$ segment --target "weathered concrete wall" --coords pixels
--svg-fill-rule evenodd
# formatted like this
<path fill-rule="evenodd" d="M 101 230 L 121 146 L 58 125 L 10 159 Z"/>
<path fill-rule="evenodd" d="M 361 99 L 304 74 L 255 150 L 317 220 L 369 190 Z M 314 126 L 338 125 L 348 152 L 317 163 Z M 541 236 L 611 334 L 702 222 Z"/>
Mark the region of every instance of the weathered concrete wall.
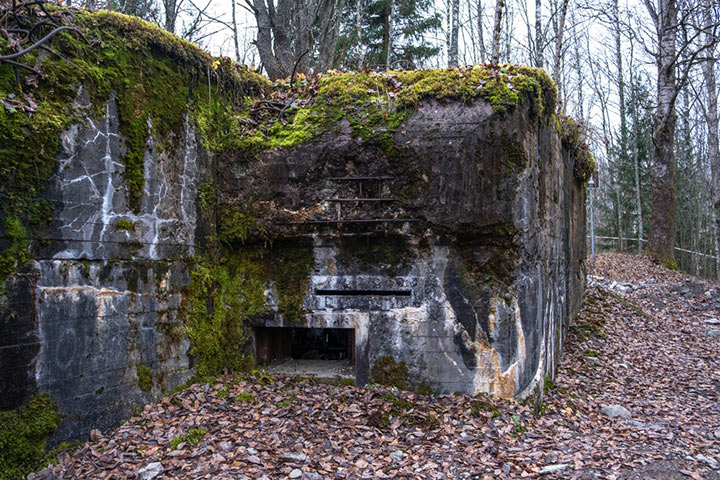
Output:
<path fill-rule="evenodd" d="M 66 418 L 50 443 L 85 436 L 91 428 L 108 428 L 132 413 L 135 408 L 194 375 L 186 305 L 195 256 L 211 262 L 249 261 L 252 268 L 236 271 L 261 285 L 263 312 L 232 328 L 288 326 L 355 329 L 357 380 L 366 383 L 373 363 L 387 354 L 408 365 L 412 385 L 428 384 L 438 392 L 490 392 L 507 397 L 528 394 L 557 363 L 568 322 L 578 307 L 584 284 L 584 185 L 575 173 L 577 160 L 563 145 L 549 114 L 541 118 L 527 102 L 501 115 L 486 101 L 424 100 L 392 131 L 362 138 L 346 118 L 294 146 L 253 152 L 229 149 L 218 156 L 208 154 L 189 114 L 172 143 L 149 138 L 144 152 L 144 189 L 136 212 L 129 205 L 123 158 L 126 149 L 115 97 L 112 93 L 100 115 L 83 117 L 62 134 L 55 170 L 42 196 L 54 205 L 53 219 L 36 245 L 33 263 L 9 279 L 7 294 L 0 297 L 0 326 L 4 334 L 0 344 L 0 408 L 15 408 L 38 392 L 49 392 Z M 308 266 L 281 280 L 278 265 L 293 256 L 273 254 L 293 248 L 306 249 Z M 90 100 L 81 88 L 74 102 L 81 113 Z M 198 298 L 215 309 L 229 298 Z M 287 301 L 299 291 L 300 305 L 289 313 Z M 231 350 L 251 352 L 252 341 Z M 367 293 L 343 295 L 348 289 Z"/>
<path fill-rule="evenodd" d="M 224 179 L 225 198 L 264 212 L 265 228 L 286 236 L 312 236 L 314 261 L 304 300 L 305 320 L 285 319 L 280 311 L 260 325 L 356 328 L 357 372 L 359 382 L 368 381 L 369 366 L 386 354 L 409 365 L 411 384 L 429 384 L 436 392 L 489 392 L 507 397 L 528 394 L 548 374 L 553 375 L 569 321 L 578 308 L 584 285 L 584 187 L 575 172 L 575 159 L 563 147 L 554 125 L 546 126 L 532 119 L 528 107 L 500 119 L 486 103 L 475 104 L 424 102 L 398 130 L 394 143 L 406 149 L 395 158 L 353 136 L 348 126 L 290 151 L 269 151 L 249 168 L 244 166 Z M 339 210 L 334 199 L 358 196 L 357 183 L 365 183 L 366 195 L 396 199 L 392 202 L 349 202 Z M 368 218 L 415 219 L 420 222 L 349 223 Z M 351 295 L 356 290 L 405 291 L 396 295 Z M 349 177 L 384 177 L 383 182 L 337 180 Z"/>
<path fill-rule="evenodd" d="M 3 341 L 1 355 L 0 397 L 4 408 L 12 408 L 27 401 L 35 392 L 48 392 L 66 417 L 52 442 L 81 437 L 92 428 L 106 428 L 115 425 L 161 392 L 188 379 L 192 372 L 187 354 L 189 346 L 179 315 L 182 298 L 180 289 L 190 281 L 186 259 L 194 255 L 197 185 L 203 174 L 204 159 L 198 149 L 194 130 L 187 121 L 178 148 L 173 152 L 157 149 L 152 137 L 147 145 L 144 170 L 145 186 L 138 213 L 129 209 L 121 160 L 124 140 L 119 133 L 116 101 L 111 97 L 105 107 L 105 115 L 76 124 L 62 134 L 56 170 L 43 197 L 54 204 L 54 214 L 44 242 L 31 265 L 13 280 L 12 295 L 2 317 Z M 81 105 L 86 94 L 81 91 L 77 100 Z"/>

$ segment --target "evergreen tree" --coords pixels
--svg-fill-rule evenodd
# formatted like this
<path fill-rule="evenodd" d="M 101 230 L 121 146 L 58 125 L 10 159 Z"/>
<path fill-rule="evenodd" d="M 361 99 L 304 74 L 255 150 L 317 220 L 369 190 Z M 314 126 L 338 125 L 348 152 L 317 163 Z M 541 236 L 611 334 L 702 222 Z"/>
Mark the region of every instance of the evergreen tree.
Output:
<path fill-rule="evenodd" d="M 432 12 L 433 3 L 429 0 L 351 0 L 346 3 L 336 61 L 336 67 L 351 69 L 366 67 L 399 68 L 418 68 L 424 66 L 428 60 L 439 52 L 440 48 L 434 37 L 441 26 L 440 15 Z"/>

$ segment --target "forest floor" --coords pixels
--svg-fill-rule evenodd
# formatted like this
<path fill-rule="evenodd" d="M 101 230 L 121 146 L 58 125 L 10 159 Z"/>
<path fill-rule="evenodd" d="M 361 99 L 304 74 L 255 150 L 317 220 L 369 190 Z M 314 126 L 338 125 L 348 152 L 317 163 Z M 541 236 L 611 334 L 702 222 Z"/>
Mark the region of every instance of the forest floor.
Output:
<path fill-rule="evenodd" d="M 550 384 L 536 419 L 531 405 L 462 395 L 426 396 L 379 387 L 362 388 L 325 384 L 305 379 L 257 374 L 251 377 L 225 377 L 212 384 L 198 384 L 145 407 L 144 412 L 105 436 L 93 430 L 92 439 L 72 455 L 62 454 L 60 465 L 35 474 L 33 478 L 211 478 L 215 479 L 306 478 L 480 478 L 675 479 L 720 480 L 720 286 L 654 265 L 642 257 L 612 254 L 598 256 L 592 269 L 583 308 L 570 334 L 554 384 Z M 611 405 L 624 407 L 628 416 L 611 418 L 600 410 Z"/>

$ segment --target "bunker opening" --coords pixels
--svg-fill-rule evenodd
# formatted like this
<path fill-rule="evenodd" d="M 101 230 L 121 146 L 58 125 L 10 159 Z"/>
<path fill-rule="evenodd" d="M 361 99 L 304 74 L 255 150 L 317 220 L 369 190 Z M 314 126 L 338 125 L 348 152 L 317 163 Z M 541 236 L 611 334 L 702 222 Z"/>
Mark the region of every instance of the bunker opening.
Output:
<path fill-rule="evenodd" d="M 355 331 L 351 328 L 316 328 L 294 327 L 254 327 L 255 347 L 255 359 L 257 364 L 267 366 L 270 371 L 277 373 L 331 378 L 336 377 L 355 377 Z"/>

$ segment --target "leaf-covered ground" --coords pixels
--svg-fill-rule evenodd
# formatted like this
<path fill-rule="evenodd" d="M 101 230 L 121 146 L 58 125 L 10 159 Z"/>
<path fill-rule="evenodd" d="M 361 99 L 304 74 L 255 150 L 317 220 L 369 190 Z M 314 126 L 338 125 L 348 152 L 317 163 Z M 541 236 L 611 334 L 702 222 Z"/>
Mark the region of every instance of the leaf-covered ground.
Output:
<path fill-rule="evenodd" d="M 431 397 L 375 387 L 365 389 L 324 384 L 295 378 L 272 378 L 265 376 L 222 378 L 213 384 L 199 384 L 145 407 L 144 412 L 105 436 L 94 430 L 92 440 L 70 456 L 64 454 L 59 465 L 37 474 L 34 478 L 193 478 L 202 479 L 317 478 L 447 478 L 720 479 L 720 319 L 720 286 L 664 269 L 641 257 L 607 254 L 598 257 L 592 271 L 583 309 L 571 333 L 554 386 L 550 384 L 537 418 L 533 417 L 533 406 L 458 395 Z M 623 405 L 630 413 L 630 418 L 610 418 L 599 411 L 607 405 Z"/>

